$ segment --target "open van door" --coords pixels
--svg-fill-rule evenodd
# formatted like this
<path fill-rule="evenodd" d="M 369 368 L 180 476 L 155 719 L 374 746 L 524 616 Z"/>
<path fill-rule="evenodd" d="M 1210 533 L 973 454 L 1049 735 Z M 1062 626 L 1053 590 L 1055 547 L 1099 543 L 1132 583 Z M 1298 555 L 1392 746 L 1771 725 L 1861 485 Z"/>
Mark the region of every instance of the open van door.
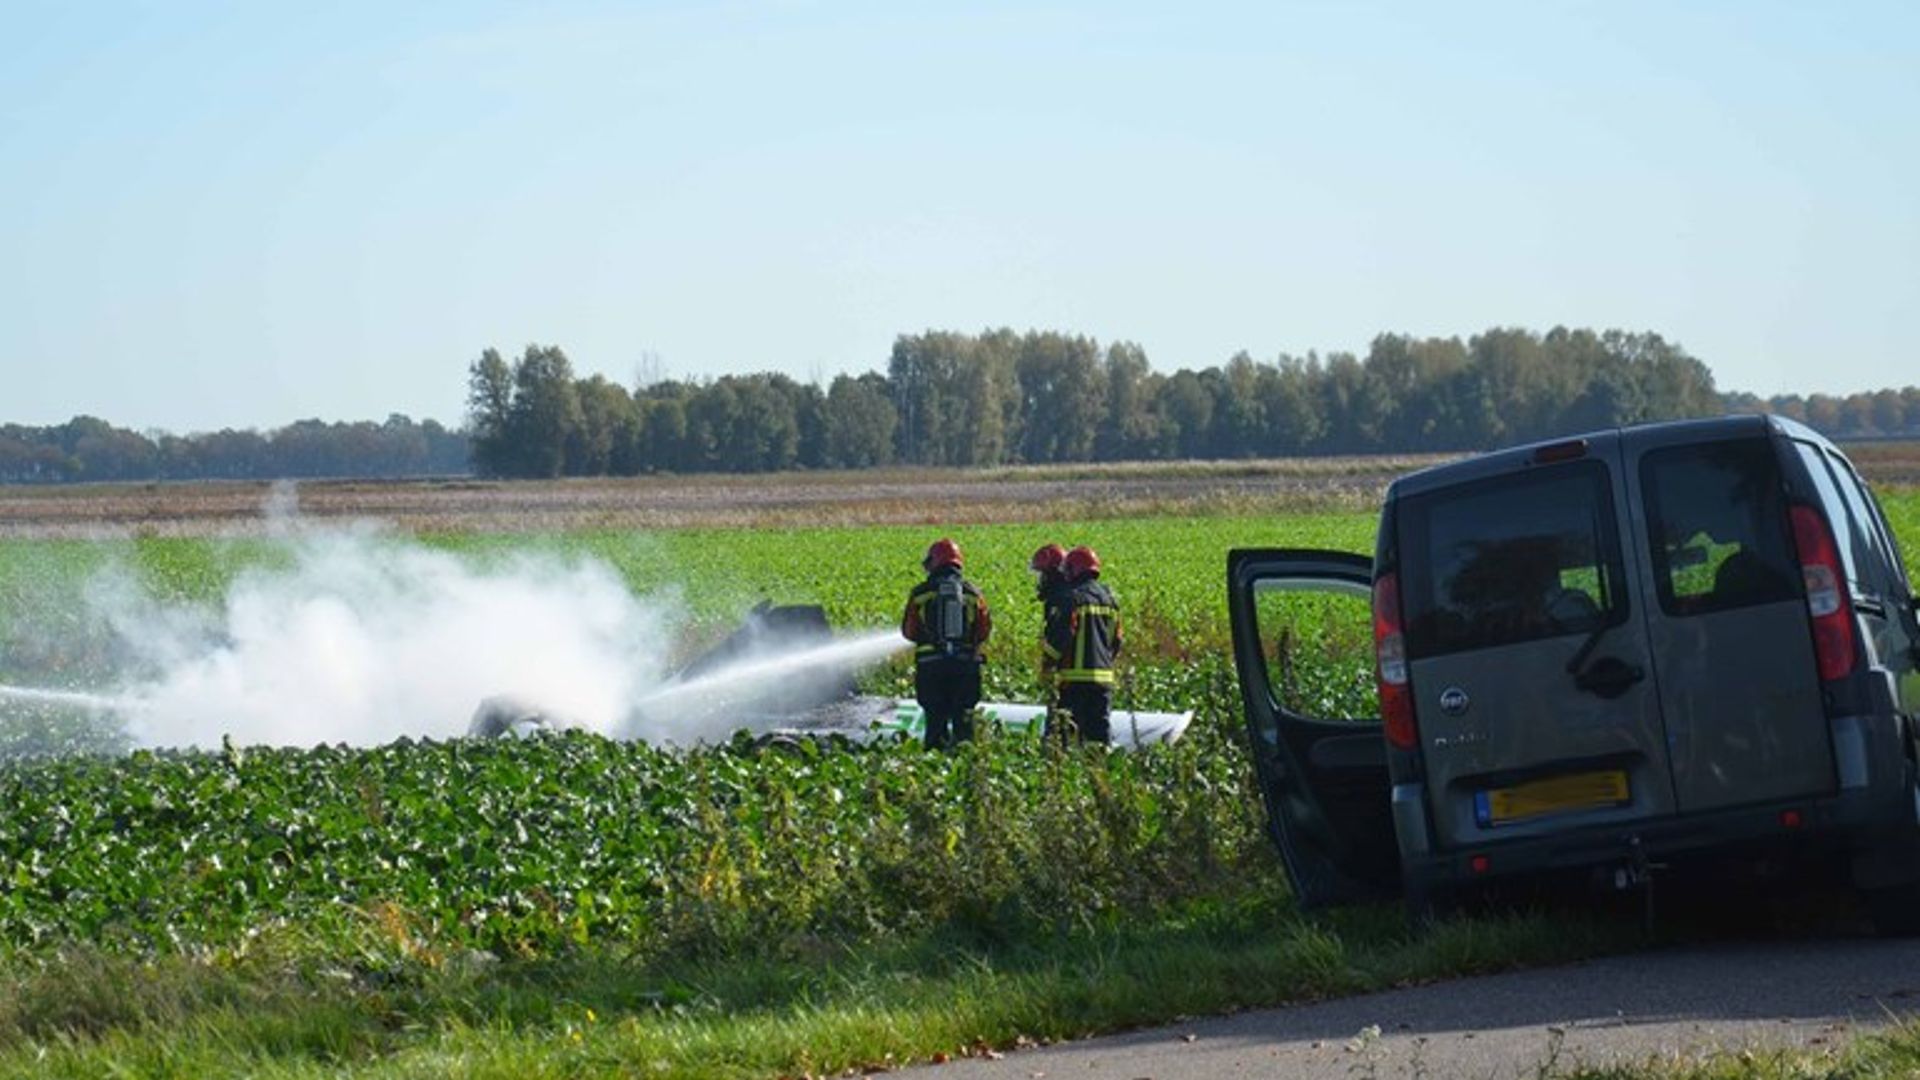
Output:
<path fill-rule="evenodd" d="M 1400 860 L 1391 811 L 1386 747 L 1373 680 L 1371 608 L 1372 559 L 1356 554 L 1318 550 L 1256 549 L 1228 553 L 1229 604 L 1235 661 L 1258 779 L 1268 814 L 1268 829 L 1303 908 L 1391 897 L 1400 892 Z"/>

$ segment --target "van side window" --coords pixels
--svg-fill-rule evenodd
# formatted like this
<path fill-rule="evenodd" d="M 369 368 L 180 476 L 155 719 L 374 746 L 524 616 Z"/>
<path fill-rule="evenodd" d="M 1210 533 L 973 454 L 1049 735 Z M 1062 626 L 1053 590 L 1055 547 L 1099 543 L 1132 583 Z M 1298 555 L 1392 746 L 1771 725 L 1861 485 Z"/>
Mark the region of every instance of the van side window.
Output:
<path fill-rule="evenodd" d="M 1863 568 L 1861 573 L 1869 579 L 1861 582 L 1876 593 L 1884 593 L 1890 584 L 1884 577 L 1897 572 L 1893 568 L 1899 566 L 1899 558 L 1882 528 L 1880 520 L 1864 487 L 1845 459 L 1829 451 L 1826 456 L 1852 519 L 1857 543 L 1862 544 L 1861 561 L 1872 568 L 1871 574 Z"/>
<path fill-rule="evenodd" d="M 1587 632 L 1625 619 L 1628 607 L 1619 587 L 1624 577 L 1609 472 L 1600 462 L 1585 460 L 1410 497 L 1401 503 L 1403 596 L 1409 657 L 1416 658 Z"/>
<path fill-rule="evenodd" d="M 1857 519 L 1850 513 L 1826 458 L 1816 446 L 1795 440 L 1792 444 L 1804 465 L 1815 488 L 1823 515 L 1832 529 L 1847 581 L 1857 589 L 1861 583 L 1861 560 L 1865 552 L 1862 538 L 1857 533 Z"/>
<path fill-rule="evenodd" d="M 1798 598 L 1799 585 L 1779 467 L 1770 442 L 1763 438 L 1706 443 L 1649 452 L 1642 460 L 1641 471 L 1656 589 L 1662 610 L 1670 615 L 1691 616 Z"/>
<path fill-rule="evenodd" d="M 1889 572 L 1893 581 L 1898 587 L 1901 594 L 1911 596 L 1912 590 L 1899 543 L 1895 540 L 1892 528 L 1882 506 L 1878 502 L 1857 471 L 1843 458 L 1840 463 L 1858 488 L 1872 514 L 1880 541 L 1880 546 L 1887 554 Z"/>
<path fill-rule="evenodd" d="M 1253 582 L 1255 624 L 1262 647 L 1269 697 L 1276 710 L 1317 720 L 1377 720 L 1380 714 L 1374 671 L 1370 596 L 1284 579 L 1258 579 Z M 1269 727 L 1259 732 L 1270 744 L 1279 736 Z"/>

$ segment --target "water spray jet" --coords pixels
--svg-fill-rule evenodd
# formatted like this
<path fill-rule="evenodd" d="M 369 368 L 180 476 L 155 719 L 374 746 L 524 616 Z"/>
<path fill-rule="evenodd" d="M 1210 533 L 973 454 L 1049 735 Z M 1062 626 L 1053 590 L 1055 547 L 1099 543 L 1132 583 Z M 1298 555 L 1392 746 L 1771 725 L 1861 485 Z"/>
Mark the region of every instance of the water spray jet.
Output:
<path fill-rule="evenodd" d="M 135 704 L 127 698 L 74 691 L 64 691 L 0 684 L 0 699 L 32 705 L 42 705 L 75 708 L 93 712 L 114 713 L 127 711 Z"/>

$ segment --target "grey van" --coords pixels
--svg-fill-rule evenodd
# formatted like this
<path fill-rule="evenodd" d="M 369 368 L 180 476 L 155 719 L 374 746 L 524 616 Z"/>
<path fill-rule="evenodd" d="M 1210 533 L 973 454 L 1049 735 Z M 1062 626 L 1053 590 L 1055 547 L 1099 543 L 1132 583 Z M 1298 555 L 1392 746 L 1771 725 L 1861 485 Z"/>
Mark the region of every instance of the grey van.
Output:
<path fill-rule="evenodd" d="M 1620 887 L 1643 882 L 1656 867 L 1807 854 L 1847 869 L 1883 933 L 1920 932 L 1920 632 L 1912 589 L 1886 517 L 1843 453 L 1809 428 L 1778 417 L 1747 416 L 1644 425 L 1496 452 L 1403 476 L 1387 490 L 1374 555 L 1308 550 L 1236 550 L 1229 554 L 1229 597 L 1236 665 L 1270 832 L 1303 906 L 1403 895 L 1417 913 L 1468 885 L 1571 870 Z M 1287 634 L 1270 623 L 1268 598 L 1295 592 L 1344 594 L 1371 630 L 1372 680 L 1378 717 L 1340 716 L 1341 695 L 1296 693 Z"/>

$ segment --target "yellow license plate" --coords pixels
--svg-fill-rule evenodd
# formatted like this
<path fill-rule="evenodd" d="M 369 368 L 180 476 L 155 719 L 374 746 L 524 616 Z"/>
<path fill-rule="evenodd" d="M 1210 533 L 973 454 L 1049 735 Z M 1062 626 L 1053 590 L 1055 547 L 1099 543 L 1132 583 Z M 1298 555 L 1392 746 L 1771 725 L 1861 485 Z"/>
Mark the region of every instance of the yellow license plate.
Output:
<path fill-rule="evenodd" d="M 1476 816 L 1482 825 L 1506 824 L 1549 814 L 1601 807 L 1624 805 L 1631 800 L 1627 776 L 1623 770 L 1608 770 L 1552 777 L 1505 788 L 1491 789 L 1480 793 L 1476 799 Z"/>

